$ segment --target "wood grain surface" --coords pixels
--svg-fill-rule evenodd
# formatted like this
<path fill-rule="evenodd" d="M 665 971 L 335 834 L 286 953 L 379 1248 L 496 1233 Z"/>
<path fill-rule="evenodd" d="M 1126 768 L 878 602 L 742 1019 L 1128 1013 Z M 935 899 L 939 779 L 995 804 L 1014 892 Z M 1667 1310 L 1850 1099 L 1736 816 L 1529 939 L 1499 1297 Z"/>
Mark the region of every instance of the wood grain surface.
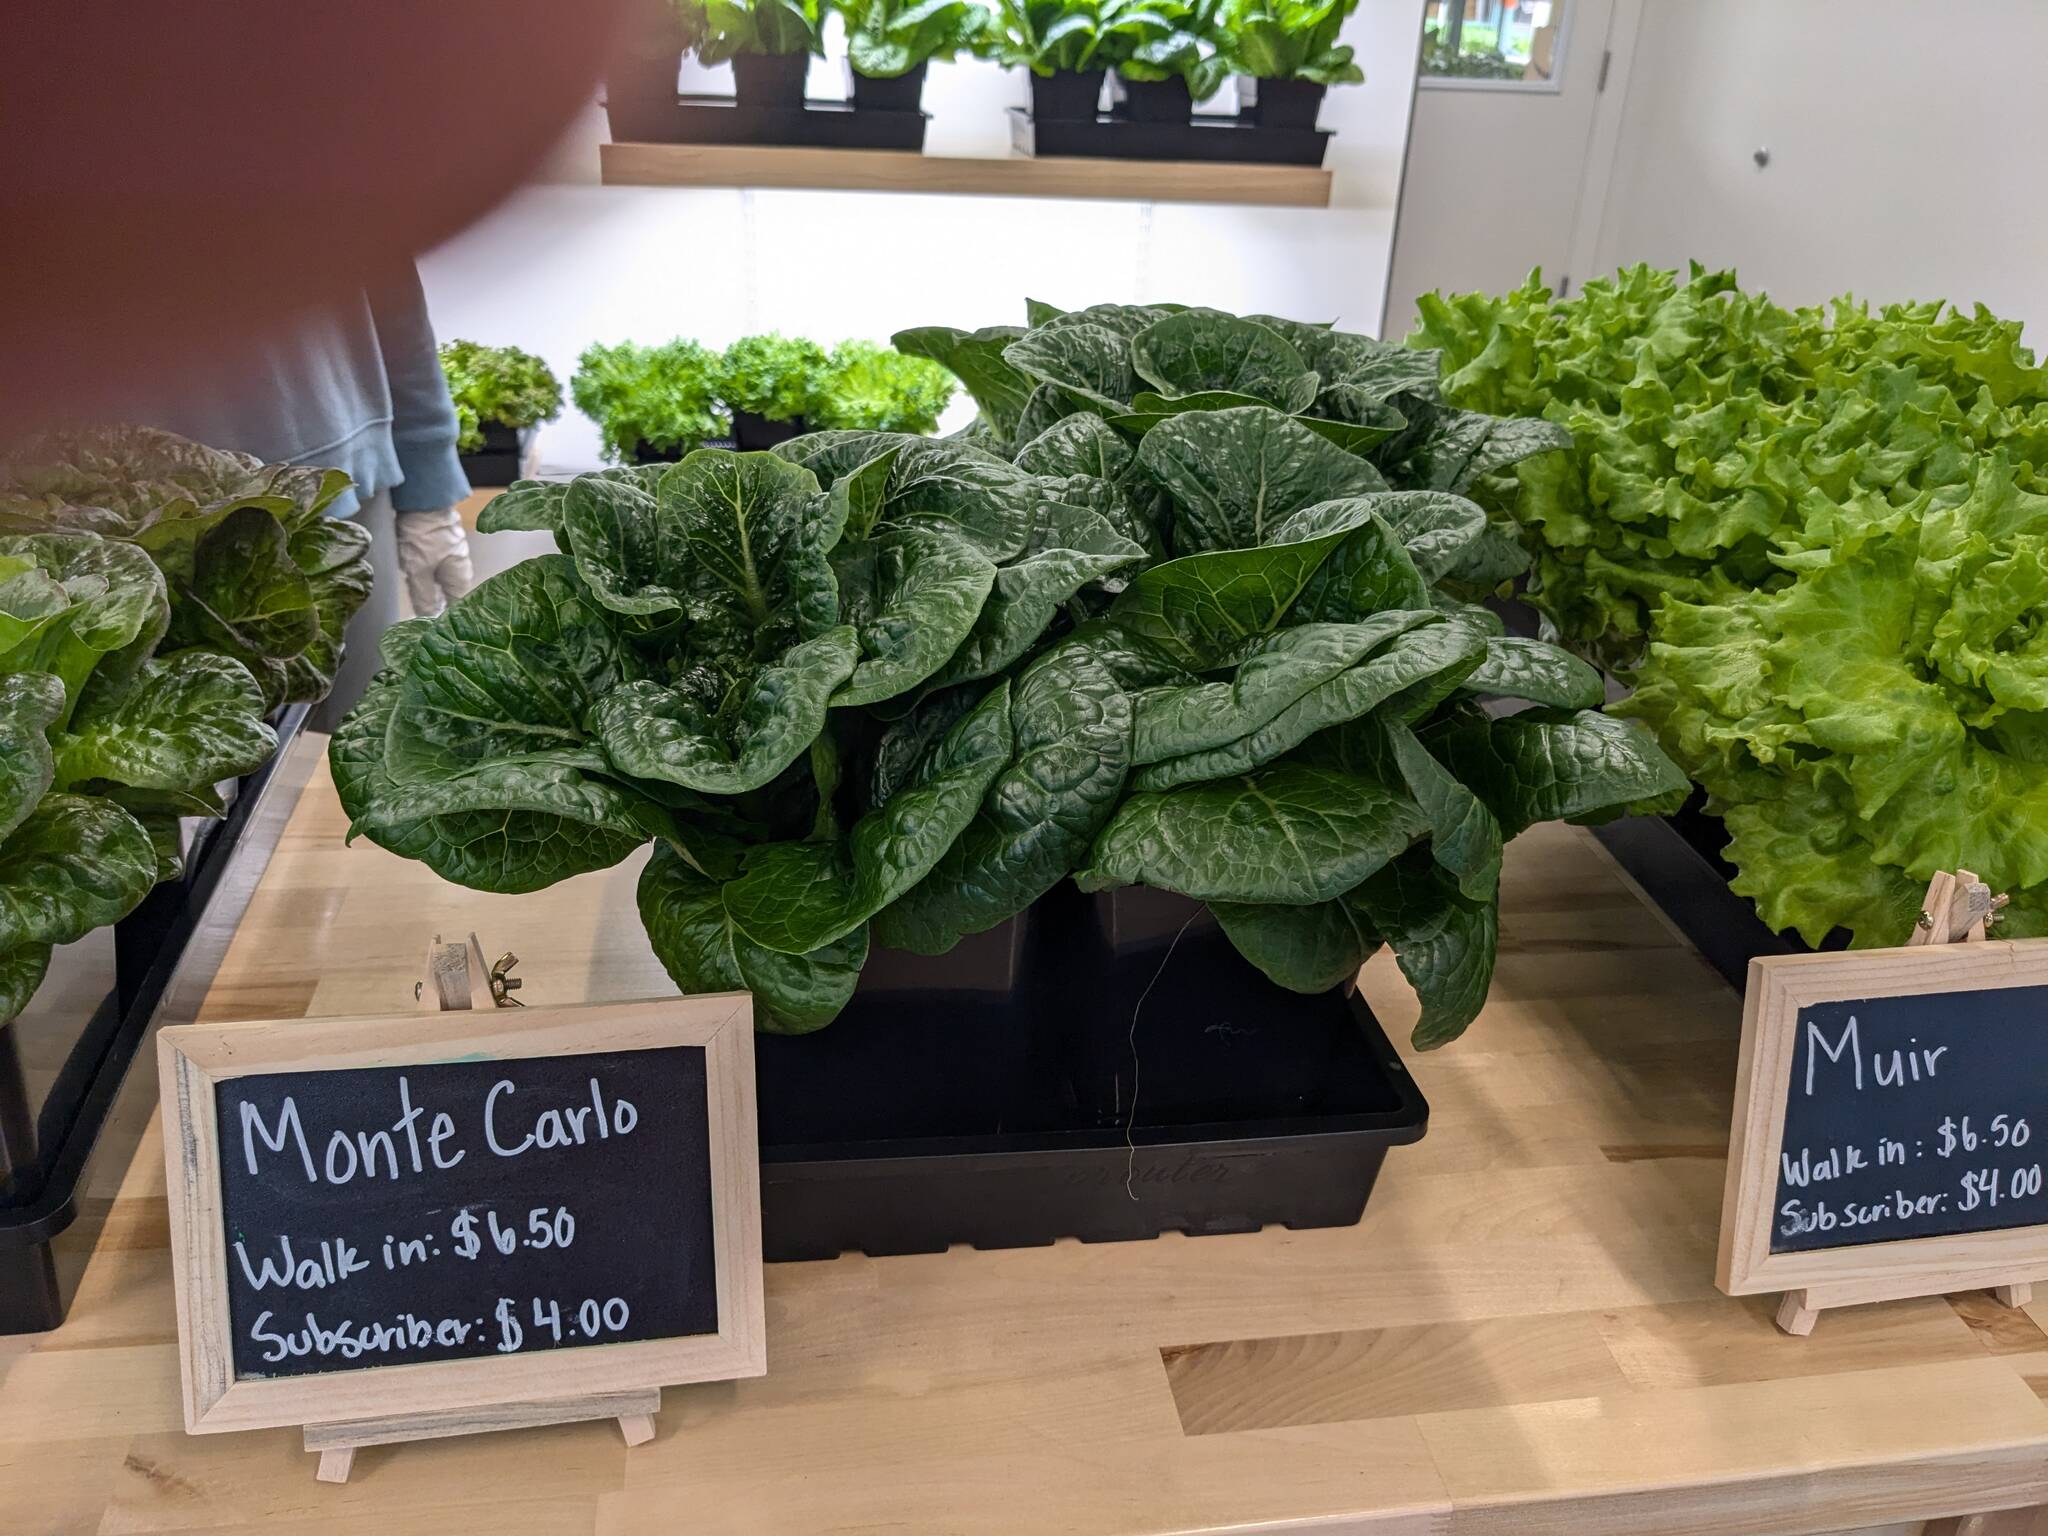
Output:
<path fill-rule="evenodd" d="M 601 145 L 601 179 L 606 185 L 795 188 L 1311 207 L 1327 207 L 1330 201 L 1332 173 L 1318 166 L 1192 161 L 1153 161 L 1060 157 L 945 157 L 906 151 L 752 145 L 608 143 Z"/>
<path fill-rule="evenodd" d="M 1366 1218 L 1355 1228 L 780 1265 L 767 1270 L 768 1376 L 668 1390 L 653 1442 L 628 1453 L 611 1422 L 361 1450 L 348 1485 L 319 1485 L 296 1431 L 183 1435 L 161 1156 L 153 1139 L 131 1168 L 108 1172 L 87 1226 L 100 1237 L 65 1328 L 0 1344 L 0 1532 L 475 1532 L 482 1536 L 887 1532 L 1108 1536 L 1217 1531 L 1615 1533 L 1918 1532 L 1921 1522 L 2048 1501 L 2048 1308 L 2008 1312 L 1975 1295 L 1830 1312 L 1808 1340 L 1774 1333 L 1770 1297 L 1722 1298 L 1712 1279 L 1741 1004 L 1635 895 L 1582 831 L 1544 827 L 1515 843 L 1507 862 L 1500 971 L 1487 1011 L 1462 1043 L 1410 1062 L 1433 1107 L 1427 1139 L 1392 1152 Z M 661 995 L 671 989 L 632 915 L 633 865 L 518 898 L 468 893 L 367 845 L 343 846 L 344 821 L 323 773 L 308 790 L 203 1007 L 208 1019 L 380 1013 L 410 1008 L 423 931 L 478 932 L 489 951 L 515 950 L 535 1004 Z M 1367 999 L 1398 1038 L 1416 1006 L 1384 955 L 1364 972 Z M 1939 1527 L 2018 1536 L 2030 1515 Z"/>

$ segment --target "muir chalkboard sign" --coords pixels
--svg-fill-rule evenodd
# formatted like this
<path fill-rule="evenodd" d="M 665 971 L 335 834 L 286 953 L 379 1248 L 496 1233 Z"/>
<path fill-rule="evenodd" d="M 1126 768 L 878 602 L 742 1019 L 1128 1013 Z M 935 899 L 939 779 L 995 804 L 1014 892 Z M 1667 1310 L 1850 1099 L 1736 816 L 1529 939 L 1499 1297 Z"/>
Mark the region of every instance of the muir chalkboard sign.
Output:
<path fill-rule="evenodd" d="M 1721 1245 L 1719 1284 L 1732 1295 L 1785 1290 L 1787 1331 L 1805 1332 L 1821 1307 L 1985 1287 L 2013 1296 L 2048 1270 L 2048 941 L 1960 944 L 1757 960 L 1751 966 Z"/>
<path fill-rule="evenodd" d="M 197 1433 L 304 1423 L 309 1450 L 332 1448 L 575 1418 L 619 1417 L 632 1441 L 666 1384 L 760 1374 L 765 1369 L 750 1000 L 742 994 L 615 1005 L 196 1026 L 162 1030 L 159 1047 L 188 1431 Z"/>

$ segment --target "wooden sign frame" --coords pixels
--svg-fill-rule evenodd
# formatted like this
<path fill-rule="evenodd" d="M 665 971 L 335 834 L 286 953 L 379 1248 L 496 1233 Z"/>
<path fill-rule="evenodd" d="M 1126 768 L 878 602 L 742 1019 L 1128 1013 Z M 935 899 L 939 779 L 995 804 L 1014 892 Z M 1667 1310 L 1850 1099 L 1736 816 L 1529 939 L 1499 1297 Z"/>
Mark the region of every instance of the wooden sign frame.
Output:
<path fill-rule="evenodd" d="M 1810 1333 L 1817 1313 L 1826 1308 L 1990 1288 L 2010 1305 L 2024 1304 L 2032 1282 L 2048 1280 L 2048 1224 L 1782 1253 L 1770 1251 L 1782 1147 L 1800 1009 L 1825 1002 L 2048 985 L 2048 940 L 1965 943 L 1752 959 L 1749 971 L 1717 1266 L 1717 1285 L 1728 1295 L 1786 1292 L 1778 1324 L 1789 1333 Z"/>
<path fill-rule="evenodd" d="M 631 1443 L 667 1385 L 764 1375 L 766 1356 L 751 997 L 741 992 L 617 1004 L 190 1025 L 161 1030 L 158 1046 L 185 1424 L 195 1435 L 304 1424 L 309 1448 L 337 1457 L 336 1470 L 345 1478 L 347 1446 L 618 1415 Z M 717 1334 L 537 1351 L 531 1354 L 408 1364 L 273 1378 L 237 1379 L 233 1361 L 215 1093 L 218 1082 L 245 1075 L 431 1064 L 453 1060 L 549 1058 L 697 1045 L 705 1048 L 714 1263 L 720 1322 Z"/>

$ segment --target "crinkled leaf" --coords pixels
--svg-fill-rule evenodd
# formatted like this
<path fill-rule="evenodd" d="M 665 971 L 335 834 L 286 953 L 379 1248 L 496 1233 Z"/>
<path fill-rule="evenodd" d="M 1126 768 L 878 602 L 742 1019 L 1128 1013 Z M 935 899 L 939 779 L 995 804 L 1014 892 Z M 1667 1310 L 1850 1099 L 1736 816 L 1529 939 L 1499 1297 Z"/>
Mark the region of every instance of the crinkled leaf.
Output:
<path fill-rule="evenodd" d="M 1537 709 L 1496 719 L 1464 721 L 1428 739 L 1433 753 L 1488 806 L 1509 838 L 1542 820 L 1593 820 L 1684 787 L 1687 780 L 1648 734 L 1625 721 L 1589 711 L 1569 712 Z"/>
<path fill-rule="evenodd" d="M 322 516 L 309 519 L 289 531 L 288 546 L 293 560 L 308 581 L 316 617 L 316 635 L 302 650 L 284 661 L 284 700 L 311 703 L 327 697 L 344 652 L 344 638 L 349 621 L 368 599 L 373 579 L 369 553 L 369 530 L 350 520 Z"/>
<path fill-rule="evenodd" d="M 1110 416 L 1124 414 L 1143 383 L 1132 365 L 1130 338 L 1104 326 L 1065 316 L 1066 323 L 1037 327 L 1004 347 L 1003 360 L 1030 379 L 1053 386 L 1079 407 Z"/>
<path fill-rule="evenodd" d="M 46 975 L 52 949 L 50 944 L 26 944 L 0 955 L 0 1026 L 10 1022 L 28 1006 Z"/>
<path fill-rule="evenodd" d="M 756 946 L 737 931 L 726 911 L 719 884 L 693 869 L 666 847 L 658 847 L 642 874 L 638 890 L 639 911 L 652 948 L 680 990 L 687 994 L 745 990 L 753 994 L 756 1027 L 768 1033 L 806 1034 L 829 1024 L 851 998 L 867 954 L 870 936 L 864 926 L 808 955 L 787 955 Z"/>
<path fill-rule="evenodd" d="M 533 531 L 557 532 L 561 525 L 564 504 L 570 482 L 520 479 L 485 505 L 478 515 L 477 525 L 480 532 Z M 651 495 L 672 464 L 663 463 L 617 467 L 591 472 L 602 480 L 630 485 Z"/>
<path fill-rule="evenodd" d="M 958 376 L 1002 442 L 1010 441 L 1035 381 L 1004 359 L 1004 349 L 1025 334 L 1022 327 L 996 326 L 968 332 L 940 325 L 901 330 L 890 338 L 897 351 L 931 359 Z"/>
<path fill-rule="evenodd" d="M 252 666 L 263 661 L 281 663 L 311 646 L 322 633 L 311 582 L 293 557 L 289 533 L 272 513 L 244 506 L 225 517 L 196 541 L 190 573 L 167 573 L 172 609 L 167 646 L 212 648 Z"/>
<path fill-rule="evenodd" d="M 1389 866 L 1350 894 L 1349 900 L 1395 952 L 1399 966 L 1417 994 L 1422 1009 L 1411 1038 L 1416 1049 L 1435 1049 L 1459 1037 L 1481 1011 L 1490 987 L 1498 945 L 1498 909 L 1495 900 L 1473 900 L 1460 893 L 1449 874 L 1426 861 L 1411 857 Z"/>
<path fill-rule="evenodd" d="M 1486 657 L 1464 681 L 1464 687 L 1474 693 L 1529 700 L 1535 703 L 1570 709 L 1597 708 L 1605 697 L 1605 683 L 1597 670 L 1559 646 L 1547 642 L 1512 636 L 1494 636 L 1488 640 Z"/>
<path fill-rule="evenodd" d="M 1456 625 L 1439 621 L 1403 630 L 1372 656 L 1308 690 L 1259 727 L 1223 745 L 1166 760 L 1142 769 L 1134 781 L 1140 788 L 1158 790 L 1241 774 L 1281 757 L 1320 732 L 1352 720 L 1385 704 L 1393 714 L 1403 713 L 1416 689 L 1427 689 L 1431 703 L 1452 691 L 1484 655 L 1484 639 Z"/>
<path fill-rule="evenodd" d="M 1430 823 L 1430 851 L 1437 864 L 1456 880 L 1460 894 L 1472 901 L 1490 901 L 1496 893 L 1503 852 L 1501 825 L 1481 800 L 1446 769 L 1401 721 L 1391 720 L 1381 723 L 1388 736 L 1391 755 L 1408 790 Z"/>
<path fill-rule="evenodd" d="M 1280 412 L 1263 406 L 1181 415 L 1147 433 L 1138 450 L 1142 463 L 1174 497 L 1178 510 L 1174 528 L 1175 548 L 1180 554 L 1249 547 L 1268 542 L 1274 528 L 1292 513 L 1321 502 L 1386 490 L 1386 482 L 1369 463 L 1342 450 Z"/>
<path fill-rule="evenodd" d="M 1073 869 L 1118 801 L 1130 761 L 1131 701 L 1086 638 L 1075 637 L 1056 645 L 1028 667 L 1016 681 L 1011 714 L 1015 743 L 1014 759 L 994 780 L 973 822 L 927 877 L 876 917 L 876 937 L 887 946 L 927 954 L 943 953 L 962 937 L 989 928 L 1022 910 Z"/>
<path fill-rule="evenodd" d="M 75 703 L 87 680 L 103 669 L 115 683 L 131 675 L 163 639 L 169 619 L 164 579 L 145 553 L 130 545 L 87 534 L 35 534 L 0 538 L 0 672 L 48 671 L 63 680 L 68 700 Z"/>
<path fill-rule="evenodd" d="M 1137 334 L 1130 345 L 1134 371 L 1168 398 L 1214 391 L 1246 395 L 1291 414 L 1305 409 L 1315 400 L 1320 382 L 1295 347 L 1275 331 L 1257 322 L 1206 309 L 1191 309 L 1164 318 Z"/>
<path fill-rule="evenodd" d="M 1462 497 L 1434 491 L 1395 491 L 1376 499 L 1374 507 L 1401 539 L 1418 571 L 1427 580 L 1436 581 L 1453 568 L 1464 551 L 1486 531 L 1487 521 L 1483 509 Z"/>
<path fill-rule="evenodd" d="M 787 954 L 804 955 L 853 931 L 925 877 L 973 819 L 995 774 L 1009 763 L 1013 747 L 1009 685 L 999 684 L 946 734 L 899 791 L 855 823 L 843 844 L 780 842 L 757 848 L 747 856 L 743 874 L 723 887 L 723 901 L 734 926 L 752 943 Z"/>
<path fill-rule="evenodd" d="M 1094 844 L 1087 866 L 1074 877 L 1084 891 L 1141 883 L 1180 892 L 1201 900 L 1302 904 L 1328 900 L 1358 884 L 1428 830 L 1422 811 L 1406 796 L 1371 780 L 1312 764 L 1280 762 L 1248 775 L 1127 797 Z"/>
<path fill-rule="evenodd" d="M 990 676 L 1013 664 L 1037 642 L 1063 605 L 1085 586 L 1144 558 L 1145 549 L 1122 534 L 1104 518 L 1084 507 L 1050 499 L 1040 502 L 1032 538 L 1023 555 L 995 571 L 993 587 L 968 636 L 932 681 L 938 686 Z"/>
<path fill-rule="evenodd" d="M 148 833 L 135 818 L 106 799 L 53 792 L 0 843 L 0 953 L 25 945 L 70 943 L 127 915 L 157 883 L 157 856 Z"/>
<path fill-rule="evenodd" d="M 1310 624 L 1282 629 L 1247 646 L 1229 678 L 1148 689 L 1134 696 L 1133 763 L 1144 765 L 1227 744 L 1264 725 L 1310 691 L 1360 663 L 1368 653 L 1403 631 L 1433 619 L 1426 611 L 1383 614 L 1370 621 L 1353 625 Z"/>
<path fill-rule="evenodd" d="M 843 614 L 859 639 L 860 661 L 831 701 L 840 706 L 872 704 L 901 695 L 945 668 L 975 628 L 997 579 L 997 568 L 972 542 L 952 532 L 909 526 L 838 546 L 831 557 Z"/>
<path fill-rule="evenodd" d="M 13 831 L 34 809 L 55 781 L 55 760 L 48 733 L 64 712 L 66 704 L 63 682 L 52 674 L 25 672 L 0 677 L 0 841 Z"/>
<path fill-rule="evenodd" d="M 147 663 L 133 682 L 121 690 L 89 688 L 67 729 L 55 737 L 57 783 L 63 788 L 96 779 L 149 790 L 187 791 L 252 772 L 267 761 L 276 748 L 276 735 L 264 721 L 265 699 L 246 668 L 223 655 L 189 650 Z"/>
<path fill-rule="evenodd" d="M 589 722 L 611 766 L 636 778 L 660 780 L 705 793 L 735 795 L 764 786 L 805 753 L 822 728 L 835 693 L 855 672 L 859 648 L 852 627 L 842 626 L 791 648 L 777 661 L 749 672 L 738 693 L 720 685 L 707 694 L 687 678 L 677 687 L 643 679 L 617 686 L 592 705 Z"/>
<path fill-rule="evenodd" d="M 1300 993 L 1320 993 L 1350 983 L 1381 943 L 1356 906 L 1341 898 L 1305 905 L 1214 902 L 1209 907 L 1238 952 L 1278 985 Z"/>
<path fill-rule="evenodd" d="M 865 431 L 814 432 L 779 445 L 774 455 L 809 469 L 827 489 L 893 451 L 885 494 L 873 525 L 874 534 L 894 528 L 916 528 L 956 534 L 969 540 L 989 559 L 1000 562 L 1022 551 L 1030 533 L 1036 490 L 1035 479 L 999 456 L 964 441 Z"/>

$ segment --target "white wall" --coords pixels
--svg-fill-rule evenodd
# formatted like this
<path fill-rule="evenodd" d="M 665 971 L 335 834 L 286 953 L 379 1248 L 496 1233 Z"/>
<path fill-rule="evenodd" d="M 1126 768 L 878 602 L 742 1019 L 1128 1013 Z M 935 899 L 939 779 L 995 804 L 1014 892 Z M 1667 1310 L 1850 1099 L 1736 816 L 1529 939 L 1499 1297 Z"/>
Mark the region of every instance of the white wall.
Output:
<path fill-rule="evenodd" d="M 1871 300 L 1930 299 L 1976 302 L 2028 323 L 2031 344 L 2048 348 L 2048 198 L 2042 164 L 2048 149 L 2048 5 L 2041 0 L 1972 0 L 1965 6 L 1915 0 L 1646 0 L 1624 115 L 1615 179 L 1597 246 L 1600 271 L 1637 259 L 1678 267 L 1688 258 L 1737 267 L 1746 286 L 1765 288 L 1783 302 L 1811 303 L 1850 289 Z M 1759 170 L 1751 155 L 1767 146 L 1771 164 Z"/>
<path fill-rule="evenodd" d="M 1021 321 L 1027 294 L 1071 308 L 1092 302 L 1170 299 L 1237 310 L 1266 310 L 1378 332 L 1410 109 L 1422 0 L 1374 0 L 1352 17 L 1345 38 L 1357 48 L 1368 83 L 1331 91 L 1322 122 L 1336 131 L 1327 162 L 1335 177 L 1330 210 L 862 193 L 601 187 L 594 182 L 602 113 L 589 112 L 564 140 L 543 183 L 529 188 L 419 263 L 437 334 L 524 347 L 545 357 L 566 383 L 581 349 L 592 341 L 659 341 L 683 334 L 716 346 L 753 331 L 779 329 L 829 342 L 936 322 L 966 327 Z M 1026 101 L 1024 78 L 978 62 L 935 66 L 926 90 L 930 154 L 1006 154 L 1006 106 Z M 571 408 L 540 434 L 542 467 L 559 471 L 597 463 L 597 430 Z M 836 62 L 813 67 L 813 94 L 840 93 Z"/>

